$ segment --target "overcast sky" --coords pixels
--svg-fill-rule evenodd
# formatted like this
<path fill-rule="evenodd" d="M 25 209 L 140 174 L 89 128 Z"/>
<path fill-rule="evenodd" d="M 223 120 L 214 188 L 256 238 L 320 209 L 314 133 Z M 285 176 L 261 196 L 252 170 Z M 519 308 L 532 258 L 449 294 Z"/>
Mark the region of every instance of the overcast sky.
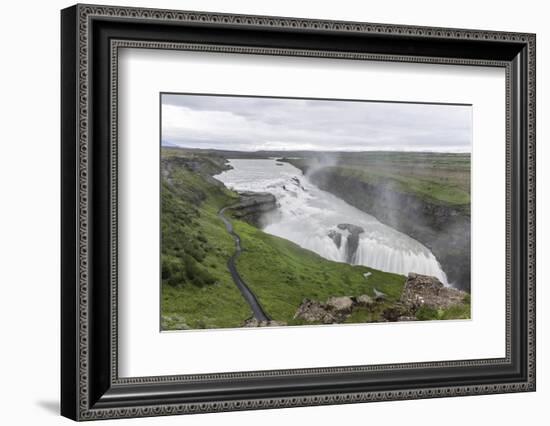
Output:
<path fill-rule="evenodd" d="M 162 144 L 186 147 L 248 151 L 265 150 L 302 150 L 347 151 L 387 150 L 471 152 L 472 116 L 471 106 L 369 102 L 334 101 L 241 97 L 162 94 Z"/>

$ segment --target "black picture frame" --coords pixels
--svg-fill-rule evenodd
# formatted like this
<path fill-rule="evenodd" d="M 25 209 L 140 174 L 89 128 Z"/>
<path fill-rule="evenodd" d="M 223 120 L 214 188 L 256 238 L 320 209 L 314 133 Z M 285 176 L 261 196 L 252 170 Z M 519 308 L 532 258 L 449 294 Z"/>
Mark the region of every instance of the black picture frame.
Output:
<path fill-rule="evenodd" d="M 62 90 L 61 147 L 62 232 L 61 325 L 61 414 L 75 420 L 83 420 L 286 407 L 529 391 L 535 391 L 535 34 L 378 24 L 87 5 L 76 5 L 61 11 Z M 319 369 L 285 370 L 202 375 L 119 378 L 117 371 L 117 289 L 116 285 L 117 231 L 116 202 L 117 198 L 116 129 L 117 48 L 126 46 L 165 49 L 190 48 L 271 55 L 291 55 L 354 59 L 495 66 L 506 68 L 506 187 L 506 299 L 507 307 L 506 354 L 505 358 L 369 366 L 329 366 Z"/>

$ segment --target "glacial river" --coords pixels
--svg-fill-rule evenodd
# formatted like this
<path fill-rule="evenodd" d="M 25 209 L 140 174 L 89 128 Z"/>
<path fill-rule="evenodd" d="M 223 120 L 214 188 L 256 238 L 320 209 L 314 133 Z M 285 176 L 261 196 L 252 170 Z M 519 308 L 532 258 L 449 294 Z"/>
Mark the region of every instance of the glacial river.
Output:
<path fill-rule="evenodd" d="M 269 192 L 275 196 L 279 207 L 275 213 L 268 214 L 264 217 L 263 230 L 267 233 L 289 240 L 304 248 L 312 251 L 329 260 L 367 266 L 384 271 L 397 273 L 405 275 L 411 272 L 435 276 L 446 285 L 448 281 L 438 261 L 428 248 L 410 237 L 380 222 L 372 216 L 352 206 L 328 192 L 321 190 L 307 180 L 301 171 L 288 163 L 278 162 L 274 159 L 233 159 L 228 161 L 233 168 L 214 177 L 235 191 Z M 338 224 L 350 224 L 362 228 L 356 250 L 350 250 L 348 240 L 351 236 L 350 232 Z"/>

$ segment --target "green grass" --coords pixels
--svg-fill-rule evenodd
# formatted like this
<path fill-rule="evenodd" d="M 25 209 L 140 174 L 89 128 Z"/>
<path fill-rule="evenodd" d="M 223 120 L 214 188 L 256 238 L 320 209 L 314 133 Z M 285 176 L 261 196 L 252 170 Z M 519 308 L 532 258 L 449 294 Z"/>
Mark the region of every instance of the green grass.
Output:
<path fill-rule="evenodd" d="M 161 326 L 163 330 L 184 329 L 238 327 L 253 314 L 235 286 L 227 269 L 227 260 L 234 250 L 234 243 L 217 214 L 221 207 L 235 200 L 235 194 L 208 182 L 201 176 L 181 166 L 174 169 L 171 175 L 171 185 L 163 178 L 161 223 L 162 229 L 162 290 L 161 309 L 162 317 Z"/>
<path fill-rule="evenodd" d="M 232 280 L 227 267 L 227 261 L 234 251 L 234 242 L 218 215 L 220 209 L 235 202 L 238 198 L 237 194 L 216 183 L 210 176 L 224 170 L 223 158 L 177 150 L 169 151 L 166 155 L 163 149 L 163 174 L 161 195 L 162 271 L 161 328 L 167 330 L 239 327 L 253 314 Z M 284 239 L 272 236 L 243 221 L 232 218 L 235 231 L 240 235 L 243 251 L 237 262 L 238 271 L 259 300 L 267 314 L 274 320 L 283 321 L 291 325 L 301 325 L 303 321 L 293 319 L 295 313 L 304 298 L 324 301 L 333 296 L 358 296 L 364 293 L 374 297 L 373 288 L 386 293 L 387 299 L 370 309 L 356 307 L 346 321 L 350 323 L 378 321 L 383 310 L 399 300 L 406 277 L 364 267 L 329 261 Z M 425 319 L 443 319 L 469 317 L 469 303 L 441 313 L 424 312 Z M 367 272 L 371 273 L 367 280 L 362 275 Z"/>
<path fill-rule="evenodd" d="M 354 166 L 352 167 L 331 167 L 330 170 L 344 176 L 352 177 L 368 183 L 390 185 L 398 192 L 415 194 L 422 198 L 435 202 L 453 205 L 464 205 L 470 202 L 470 193 L 459 186 L 445 181 L 444 177 L 433 176 L 429 178 L 423 178 L 399 173 L 389 170 L 382 170 L 375 168 L 362 169 L 358 167 Z"/>
<path fill-rule="evenodd" d="M 432 308 L 422 307 L 416 312 L 416 318 L 423 321 L 430 320 L 438 320 L 461 319 L 469 319 L 470 317 L 471 307 L 469 303 L 464 303 L 451 306 L 446 309 L 439 309 L 437 310 Z"/>
<path fill-rule="evenodd" d="M 269 235 L 246 223 L 234 221 L 235 229 L 241 237 L 244 250 L 237 263 L 240 274 L 257 296 L 264 309 L 275 319 L 292 324 L 301 324 L 292 318 L 304 298 L 324 301 L 332 296 L 358 296 L 362 294 L 374 296 L 373 288 L 386 293 L 388 305 L 398 300 L 405 280 L 404 276 L 383 272 L 362 266 L 353 266 L 348 264 L 329 261 L 284 239 Z M 372 272 L 367 279 L 362 275 L 367 272 Z"/>
<path fill-rule="evenodd" d="M 387 185 L 397 192 L 412 194 L 433 203 L 466 208 L 469 212 L 470 194 L 470 154 L 440 153 L 369 152 L 351 154 L 341 153 L 336 157 L 332 165 L 324 168 L 345 177 L 350 177 L 368 183 L 376 185 Z M 289 159 L 285 160 L 302 169 L 307 168 L 312 159 Z"/>
<path fill-rule="evenodd" d="M 233 282 L 227 268 L 227 260 L 234 251 L 234 242 L 217 213 L 223 207 L 235 202 L 237 195 L 220 185 L 214 185 L 208 177 L 192 171 L 176 161 L 172 166 L 169 179 L 162 179 L 162 330 L 238 327 L 253 314 Z M 388 301 L 398 300 L 404 281 L 404 277 L 367 268 L 329 261 L 286 240 L 269 235 L 248 223 L 232 218 L 235 231 L 241 236 L 243 251 L 237 264 L 240 273 L 272 319 L 295 325 L 302 323 L 292 318 L 304 298 L 326 301 L 330 296 L 372 294 L 373 287 L 388 294 Z M 198 157 L 197 161 L 209 161 L 206 165 L 211 173 L 212 162 Z M 362 275 L 367 272 L 373 273 L 367 280 Z"/>

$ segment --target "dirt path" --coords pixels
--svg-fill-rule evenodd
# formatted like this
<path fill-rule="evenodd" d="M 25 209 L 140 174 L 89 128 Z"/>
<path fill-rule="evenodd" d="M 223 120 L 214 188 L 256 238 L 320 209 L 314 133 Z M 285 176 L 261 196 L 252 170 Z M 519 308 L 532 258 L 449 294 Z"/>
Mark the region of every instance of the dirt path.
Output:
<path fill-rule="evenodd" d="M 256 297 L 238 273 L 236 266 L 236 261 L 242 251 L 240 241 L 241 241 L 239 235 L 234 230 L 232 223 L 224 214 L 225 210 L 229 208 L 228 206 L 221 209 L 218 214 L 224 223 L 227 231 L 233 238 L 235 242 L 235 251 L 228 261 L 228 267 L 233 280 L 246 301 L 252 309 L 254 316 L 258 321 L 269 321 L 270 319 L 261 306 Z"/>

